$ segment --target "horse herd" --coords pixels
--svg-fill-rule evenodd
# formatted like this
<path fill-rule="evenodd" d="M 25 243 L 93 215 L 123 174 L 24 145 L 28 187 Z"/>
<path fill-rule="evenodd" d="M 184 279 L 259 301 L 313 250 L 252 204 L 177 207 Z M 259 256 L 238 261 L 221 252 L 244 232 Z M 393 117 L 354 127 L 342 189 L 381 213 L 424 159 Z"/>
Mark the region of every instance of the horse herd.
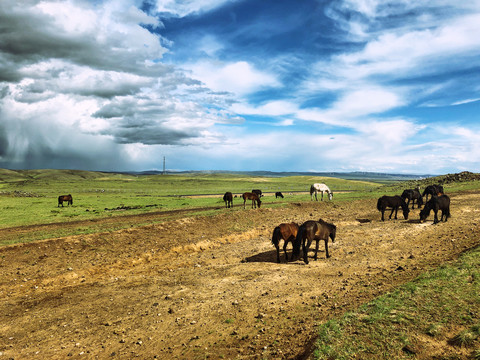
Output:
<path fill-rule="evenodd" d="M 317 260 L 320 240 L 324 240 L 325 246 L 326 258 L 330 257 L 328 249 L 328 238 L 334 243 L 336 234 L 336 225 L 326 222 L 321 218 L 317 220 L 308 220 L 301 225 L 293 222 L 289 223 L 282 223 L 274 228 L 272 236 L 272 243 L 275 247 L 277 251 L 277 262 L 280 263 L 280 242 L 283 238 L 283 250 L 285 254 L 286 261 L 292 261 L 299 258 L 301 249 L 303 253 L 303 261 L 308 264 L 308 252 L 312 242 L 316 241 L 314 260 Z M 420 212 L 420 222 L 425 221 L 433 209 L 434 215 L 434 224 L 439 222 L 438 215 L 438 211 L 441 211 L 440 221 L 446 221 L 450 215 L 450 200 L 449 196 L 444 194 L 444 188 L 440 185 L 430 185 L 425 188 L 422 194 L 418 188 L 404 190 L 401 195 L 389 196 L 383 196 L 378 199 L 377 204 L 377 208 L 381 213 L 381 220 L 385 221 L 384 214 L 389 207 L 391 211 L 389 218 L 390 220 L 395 212 L 394 219 L 397 219 L 397 212 L 400 207 L 403 213 L 404 219 L 408 220 L 410 200 L 412 203 L 413 210 L 416 202 L 418 208 L 424 205 L 423 197 L 425 197 L 425 206 Z M 333 200 L 333 192 L 324 184 L 313 184 L 310 188 L 311 201 L 314 194 L 317 201 L 317 193 L 322 192 L 321 200 L 323 200 L 323 192 L 328 193 L 329 200 Z M 240 195 L 244 200 L 244 208 L 247 200 L 252 200 L 252 208 L 255 206 L 254 201 L 260 209 L 261 202 L 259 198 L 263 195 L 260 190 L 253 190 Z M 227 207 L 233 206 L 233 197 L 232 193 L 228 192 L 223 197 Z M 287 246 L 291 241 L 293 248 L 291 257 L 289 258 L 287 252 Z M 282 193 L 276 193 L 276 198 L 280 194 L 283 199 Z"/>
<path fill-rule="evenodd" d="M 449 196 L 444 194 L 443 186 L 439 185 L 428 185 L 421 195 L 418 188 L 404 190 L 402 195 L 388 196 L 383 196 L 377 200 L 377 208 L 381 213 L 381 220 L 384 221 L 384 214 L 387 208 L 391 208 L 390 219 L 395 211 L 394 219 L 397 219 L 397 213 L 399 208 L 402 208 L 403 215 L 405 220 L 408 220 L 409 208 L 410 201 L 412 201 L 412 210 L 415 206 L 415 200 L 417 203 L 417 208 L 420 208 L 423 204 L 423 197 L 425 197 L 426 201 L 424 208 L 420 211 L 420 220 L 421 222 L 425 221 L 433 209 L 434 215 L 434 224 L 439 223 L 438 212 L 441 211 L 440 221 L 446 221 L 451 216 L 450 211 L 450 200 Z M 430 194 L 430 200 L 427 199 Z"/>

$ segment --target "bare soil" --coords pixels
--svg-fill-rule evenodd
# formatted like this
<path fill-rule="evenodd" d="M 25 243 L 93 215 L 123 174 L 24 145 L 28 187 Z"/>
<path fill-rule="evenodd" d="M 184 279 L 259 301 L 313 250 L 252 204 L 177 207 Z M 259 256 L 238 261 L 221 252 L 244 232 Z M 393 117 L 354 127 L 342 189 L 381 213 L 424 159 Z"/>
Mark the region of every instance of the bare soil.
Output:
<path fill-rule="evenodd" d="M 141 226 L 149 216 L 129 216 L 103 220 L 124 222 L 132 225 L 129 229 L 45 240 L 0 248 L 0 359 L 65 359 L 70 358 L 159 359 L 307 359 L 311 354 L 316 334 L 316 325 L 352 309 L 438 265 L 453 259 L 466 250 L 479 245 L 480 192 L 452 193 L 452 217 L 445 223 L 432 225 L 433 213 L 427 222 L 420 224 L 417 208 L 406 222 L 399 211 L 398 220 L 381 221 L 375 200 L 304 202 L 281 208 L 246 209 L 234 200 L 235 209 L 219 209 L 215 216 L 196 216 L 187 212 L 173 221 L 166 212 L 149 215 L 152 221 L 165 218 L 164 222 Z M 337 241 L 330 245 L 331 258 L 326 260 L 323 243 L 320 247 L 319 259 L 306 265 L 301 261 L 277 263 L 271 237 L 274 227 L 283 222 L 301 222 L 320 218 L 337 225 Z M 0 238 L 15 236 L 23 231 L 38 231 L 39 227 L 0 229 Z M 434 349 L 439 355 L 455 351 L 446 343 Z M 432 358 L 431 348 L 427 354 L 418 353 L 416 358 Z M 43 225 L 54 229 L 67 224 Z"/>

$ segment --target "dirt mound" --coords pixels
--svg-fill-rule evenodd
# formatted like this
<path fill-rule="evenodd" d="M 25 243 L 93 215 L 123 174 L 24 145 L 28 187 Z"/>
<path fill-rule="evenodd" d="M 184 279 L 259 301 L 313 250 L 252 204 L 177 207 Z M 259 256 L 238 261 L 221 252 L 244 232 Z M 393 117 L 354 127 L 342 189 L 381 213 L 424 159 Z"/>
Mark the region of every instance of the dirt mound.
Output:
<path fill-rule="evenodd" d="M 40 241 L 0 249 L 0 353 L 7 358 L 23 359 L 42 358 L 58 359 L 73 358 L 152 358 L 193 359 L 197 358 L 280 359 L 306 358 L 310 354 L 317 324 L 358 306 L 429 269 L 456 257 L 462 252 L 479 244 L 478 207 L 480 193 L 452 194 L 452 219 L 434 226 L 431 221 L 419 224 L 417 208 L 411 212 L 408 222 L 402 219 L 381 222 L 375 199 L 347 202 L 303 202 L 279 209 L 219 209 L 216 216 L 187 216 L 157 224 L 137 226 L 134 218 L 128 217 L 133 226 L 128 229 Z M 276 250 L 271 243 L 272 230 L 281 222 L 302 222 L 320 218 L 337 225 L 337 241 L 330 245 L 331 259 L 326 259 L 322 243 L 319 249 L 319 259 L 306 265 L 301 261 L 276 263 Z M 4 229 L 1 233 L 13 236 L 12 229 Z M 127 221 L 121 217 L 104 221 Z"/>

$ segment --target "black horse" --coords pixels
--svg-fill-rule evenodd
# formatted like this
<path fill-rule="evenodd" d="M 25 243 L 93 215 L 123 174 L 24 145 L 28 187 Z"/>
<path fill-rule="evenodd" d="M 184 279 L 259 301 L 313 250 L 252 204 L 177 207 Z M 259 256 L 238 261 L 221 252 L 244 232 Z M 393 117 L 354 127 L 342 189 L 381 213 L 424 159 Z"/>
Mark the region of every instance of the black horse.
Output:
<path fill-rule="evenodd" d="M 431 198 L 425 205 L 424 209 L 421 210 L 420 215 L 420 221 L 422 222 L 426 220 L 430 214 L 431 210 L 435 211 L 434 212 L 434 224 L 439 222 L 437 214 L 440 209 L 442 212 L 440 220 L 441 222 L 444 218 L 445 223 L 450 215 L 451 217 L 450 210 L 450 198 L 446 195 L 436 196 L 436 195 L 431 197 Z"/>
<path fill-rule="evenodd" d="M 303 223 L 299 228 L 294 244 L 292 257 L 298 257 L 300 253 L 300 245 L 302 247 L 304 263 L 308 264 L 308 250 L 313 240 L 316 240 L 316 246 L 314 260 L 317 260 L 318 249 L 320 240 L 324 240 L 325 244 L 326 258 L 330 257 L 328 250 L 328 238 L 330 237 L 333 243 L 335 242 L 336 232 L 336 226 L 332 224 L 328 223 L 321 219 L 317 220 L 319 221 L 309 220 Z M 307 245 L 305 243 L 307 239 Z"/>
<path fill-rule="evenodd" d="M 253 189 L 252 192 L 253 193 L 257 194 L 260 199 L 263 195 L 262 196 L 262 191 L 258 189 Z"/>
<path fill-rule="evenodd" d="M 275 195 L 276 198 L 281 197 L 279 198 L 284 198 L 283 194 L 280 192 L 276 192 Z"/>
<path fill-rule="evenodd" d="M 422 194 L 422 197 L 425 196 L 425 202 L 429 201 L 428 200 L 428 195 L 435 196 L 440 194 L 444 194 L 444 189 L 442 185 L 430 185 L 426 187 Z"/>
<path fill-rule="evenodd" d="M 225 202 L 226 208 L 233 208 L 233 196 L 231 192 L 226 192 L 223 197 L 223 201 Z"/>
<path fill-rule="evenodd" d="M 409 209 L 406 203 L 401 196 L 396 195 L 394 196 L 383 196 L 377 200 L 377 208 L 382 214 L 381 220 L 384 221 L 384 213 L 387 208 L 392 208 L 389 218 L 390 220 L 394 211 L 395 211 L 395 219 L 397 219 L 398 208 L 401 206 L 405 220 L 408 220 Z"/>
<path fill-rule="evenodd" d="M 70 195 L 62 195 L 58 197 L 58 203 L 57 207 L 61 206 L 60 205 L 64 206 L 63 203 L 63 202 L 67 202 L 69 206 L 70 205 L 73 205 L 73 200 L 72 195 L 68 194 Z"/>
<path fill-rule="evenodd" d="M 414 209 L 415 201 L 417 201 L 417 208 L 421 208 L 419 207 L 423 205 L 423 199 L 418 188 L 417 186 L 417 188 L 404 190 L 401 196 L 404 201 L 406 201 L 407 205 L 408 206 L 409 206 L 409 202 L 412 201 L 412 210 Z"/>
<path fill-rule="evenodd" d="M 285 254 L 286 262 L 288 262 L 288 257 L 286 249 L 289 242 L 292 242 L 292 246 L 296 237 L 299 227 L 297 223 L 291 222 L 293 223 L 283 223 L 277 226 L 274 230 L 272 236 L 272 244 L 276 247 L 277 253 L 277 262 L 280 263 L 280 253 L 279 244 L 281 239 L 285 240 L 284 241 L 283 248 Z M 292 256 L 293 259 L 293 253 Z"/>

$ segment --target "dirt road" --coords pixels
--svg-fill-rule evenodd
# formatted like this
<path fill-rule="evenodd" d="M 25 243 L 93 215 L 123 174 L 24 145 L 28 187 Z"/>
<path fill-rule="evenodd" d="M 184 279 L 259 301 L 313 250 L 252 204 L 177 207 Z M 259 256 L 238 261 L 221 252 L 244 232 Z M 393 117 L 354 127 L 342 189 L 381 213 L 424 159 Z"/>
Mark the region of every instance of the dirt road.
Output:
<path fill-rule="evenodd" d="M 451 194 L 452 219 L 433 226 L 431 217 L 426 223 L 420 224 L 417 208 L 411 212 L 408 222 L 399 214 L 399 219 L 382 222 L 374 200 L 346 202 L 303 202 L 280 209 L 245 210 L 237 202 L 235 209 L 220 209 L 214 217 L 187 217 L 138 227 L 135 218 L 119 217 L 115 221 L 132 222 L 130 229 L 39 241 L 0 249 L 0 359 L 87 359 L 154 359 L 300 359 L 309 357 L 315 334 L 315 325 L 355 307 L 415 277 L 420 273 L 455 258 L 462 252 L 479 244 L 480 193 Z M 337 241 L 330 245 L 331 259 L 326 259 L 322 243 L 318 259 L 306 265 L 301 261 L 278 264 L 271 238 L 273 228 L 281 222 L 301 222 L 318 217 L 337 225 Z M 0 230 L 0 236 L 14 236 L 15 230 Z"/>

